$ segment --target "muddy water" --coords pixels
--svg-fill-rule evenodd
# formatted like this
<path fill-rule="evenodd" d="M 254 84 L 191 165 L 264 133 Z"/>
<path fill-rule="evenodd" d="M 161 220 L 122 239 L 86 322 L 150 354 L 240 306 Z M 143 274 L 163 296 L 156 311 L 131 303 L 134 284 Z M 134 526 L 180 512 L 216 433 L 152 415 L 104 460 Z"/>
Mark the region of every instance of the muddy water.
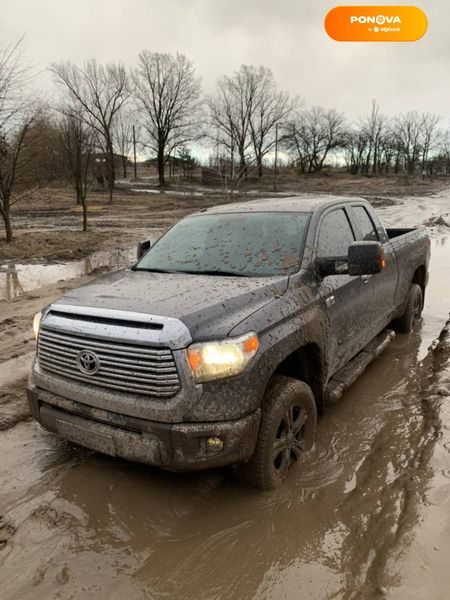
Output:
<path fill-rule="evenodd" d="M 62 280 L 75 279 L 100 269 L 114 270 L 131 264 L 135 256 L 135 248 L 129 249 L 118 248 L 112 251 L 99 251 L 81 260 L 56 263 L 19 263 L 11 262 L 0 265 L 0 299 L 9 302 L 28 292 L 50 285 Z"/>
<path fill-rule="evenodd" d="M 346 599 L 387 598 L 447 600 L 450 583 L 446 557 L 450 547 L 449 495 L 450 489 L 450 351 L 445 337 L 429 351 L 430 343 L 440 335 L 450 308 L 450 242 L 445 228 L 432 229 L 433 239 L 431 274 L 423 318 L 411 336 L 400 336 L 319 422 L 317 448 L 297 466 L 284 487 L 272 493 L 262 494 L 235 482 L 227 470 L 187 475 L 175 475 L 80 450 L 42 430 L 35 422 L 23 421 L 0 432 L 0 599 L 7 600 L 110 598 L 163 599 L 282 598 Z M 424 222 L 433 210 L 443 211 L 440 197 L 424 213 L 419 205 L 389 207 L 383 216 L 388 225 Z"/>

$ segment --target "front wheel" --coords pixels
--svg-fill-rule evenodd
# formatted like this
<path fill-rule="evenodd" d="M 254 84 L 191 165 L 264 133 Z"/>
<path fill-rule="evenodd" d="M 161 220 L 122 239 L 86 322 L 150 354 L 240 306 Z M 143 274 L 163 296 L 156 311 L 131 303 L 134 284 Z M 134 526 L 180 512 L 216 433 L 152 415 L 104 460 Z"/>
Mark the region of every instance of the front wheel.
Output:
<path fill-rule="evenodd" d="M 249 461 L 237 467 L 237 474 L 239 478 L 262 490 L 271 490 L 277 488 L 285 479 L 292 463 L 299 458 L 313 446 L 316 434 L 317 420 L 317 413 L 315 399 L 309 386 L 305 383 L 286 376 L 277 375 L 272 378 L 267 388 L 263 404 L 263 415 L 255 452 Z"/>
<path fill-rule="evenodd" d="M 402 316 L 395 321 L 395 328 L 398 332 L 405 333 L 409 333 L 412 331 L 414 323 L 421 316 L 423 301 L 423 296 L 421 287 L 417 284 L 412 284 L 408 296 L 404 312 Z"/>

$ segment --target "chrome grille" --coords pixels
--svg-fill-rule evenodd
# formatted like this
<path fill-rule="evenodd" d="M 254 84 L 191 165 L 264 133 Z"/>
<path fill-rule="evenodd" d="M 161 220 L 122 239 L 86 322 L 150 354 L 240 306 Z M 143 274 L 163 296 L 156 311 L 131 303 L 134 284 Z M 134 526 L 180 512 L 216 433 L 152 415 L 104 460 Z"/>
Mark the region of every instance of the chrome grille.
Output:
<path fill-rule="evenodd" d="M 151 395 L 161 397 L 170 397 L 177 393 L 180 388 L 179 376 L 171 350 L 166 348 L 162 349 L 83 337 L 42 328 L 39 334 L 38 345 L 38 359 L 41 368 L 52 373 L 91 384 L 133 393 Z M 84 374 L 77 365 L 77 357 L 81 351 L 89 351 L 95 353 L 100 365 L 96 373 L 92 374 Z"/>

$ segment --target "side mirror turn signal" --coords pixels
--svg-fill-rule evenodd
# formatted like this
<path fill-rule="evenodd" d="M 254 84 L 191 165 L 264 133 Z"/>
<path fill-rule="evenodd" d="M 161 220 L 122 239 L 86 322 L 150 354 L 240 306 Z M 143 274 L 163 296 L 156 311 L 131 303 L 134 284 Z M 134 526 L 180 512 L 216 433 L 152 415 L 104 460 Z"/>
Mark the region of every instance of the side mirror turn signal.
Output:
<path fill-rule="evenodd" d="M 375 274 L 383 270 L 386 266 L 385 256 L 383 247 L 379 242 L 373 241 L 360 241 L 350 244 L 348 252 L 348 274 L 352 276 Z"/>

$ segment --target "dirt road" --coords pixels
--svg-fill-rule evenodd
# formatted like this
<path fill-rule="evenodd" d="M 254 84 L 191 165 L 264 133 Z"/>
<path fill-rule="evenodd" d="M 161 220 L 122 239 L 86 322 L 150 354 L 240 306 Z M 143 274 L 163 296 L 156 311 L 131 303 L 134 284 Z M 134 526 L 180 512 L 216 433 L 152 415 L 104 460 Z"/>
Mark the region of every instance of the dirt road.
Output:
<path fill-rule="evenodd" d="M 320 420 L 316 449 L 298 465 L 283 488 L 265 495 L 236 483 L 226 470 L 180 476 L 81 450 L 48 433 L 29 419 L 23 389 L 35 345 L 30 339 L 32 314 L 65 290 L 95 276 L 93 269 L 116 268 L 131 258 L 132 250 L 122 247 L 111 264 L 100 259 L 79 271 L 73 265 L 39 273 L 23 264 L 0 281 L 0 429 L 0 596 L 2 600 L 98 599 L 231 599 L 270 598 L 448 600 L 450 585 L 448 557 L 450 550 L 450 335 L 445 327 L 450 307 L 450 226 L 450 190 L 429 198 L 407 198 L 379 210 L 387 226 L 429 224 L 432 241 L 430 280 L 423 318 L 411 336 L 399 335 L 389 348 Z"/>

